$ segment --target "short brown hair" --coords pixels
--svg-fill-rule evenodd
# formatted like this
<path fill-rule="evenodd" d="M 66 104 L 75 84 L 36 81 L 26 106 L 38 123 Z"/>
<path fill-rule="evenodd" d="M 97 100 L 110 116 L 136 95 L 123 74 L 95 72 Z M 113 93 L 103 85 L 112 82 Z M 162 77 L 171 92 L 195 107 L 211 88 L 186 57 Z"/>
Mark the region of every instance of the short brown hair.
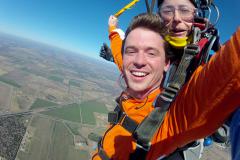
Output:
<path fill-rule="evenodd" d="M 166 28 L 163 24 L 161 19 L 159 15 L 157 14 L 142 13 L 134 17 L 130 24 L 125 33 L 125 39 L 123 40 L 122 47 L 122 55 L 124 52 L 124 48 L 126 39 L 129 33 L 135 29 L 140 27 L 148 29 L 157 33 L 164 38 L 167 32 L 166 33 Z M 164 42 L 164 47 L 166 54 L 166 58 L 171 59 L 173 55 L 168 53 L 169 44 L 166 42 Z"/>
<path fill-rule="evenodd" d="M 132 21 L 126 31 L 125 36 L 126 38 L 130 32 L 135 29 L 141 27 L 148 29 L 157 33 L 159 33 L 159 35 L 162 35 L 164 32 L 164 27 L 163 27 L 161 19 L 159 15 L 157 14 L 142 13 L 134 17 Z"/>

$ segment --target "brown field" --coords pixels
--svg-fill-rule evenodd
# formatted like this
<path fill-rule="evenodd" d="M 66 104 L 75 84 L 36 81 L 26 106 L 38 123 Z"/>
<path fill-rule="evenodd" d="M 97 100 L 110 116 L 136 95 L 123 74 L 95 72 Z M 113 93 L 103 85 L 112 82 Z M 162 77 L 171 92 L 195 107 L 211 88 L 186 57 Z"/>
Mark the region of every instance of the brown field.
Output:
<path fill-rule="evenodd" d="M 0 68 L 0 76 L 7 73 L 8 72 Z"/>
<path fill-rule="evenodd" d="M 0 83 L 0 109 L 2 110 L 9 109 L 11 103 L 11 99 L 13 90 L 14 89 L 10 86 L 1 82 Z"/>
<path fill-rule="evenodd" d="M 214 142 L 214 144 L 210 146 L 205 148 L 204 151 L 203 155 L 201 159 L 202 160 L 231 160 L 230 153 L 230 148 L 224 149 L 220 147 L 216 144 Z"/>

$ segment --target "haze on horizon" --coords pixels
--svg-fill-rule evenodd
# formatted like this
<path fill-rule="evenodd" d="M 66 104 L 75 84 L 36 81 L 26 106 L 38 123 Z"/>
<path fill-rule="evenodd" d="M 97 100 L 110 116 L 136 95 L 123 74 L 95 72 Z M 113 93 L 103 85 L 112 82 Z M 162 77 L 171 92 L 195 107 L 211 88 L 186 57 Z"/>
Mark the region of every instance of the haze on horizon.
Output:
<path fill-rule="evenodd" d="M 68 1 L 62 0 L 31 0 L 27 1 L 11 0 L 2 0 L 0 7 L 0 31 L 24 37 L 70 50 L 75 52 L 82 53 L 95 58 L 99 58 L 99 49 L 103 42 L 108 42 L 107 23 L 109 15 L 113 14 L 125 5 L 131 1 L 129 0 L 124 0 L 118 1 L 114 0 L 104 1 L 97 0 L 87 1 L 72 0 Z M 240 0 L 234 0 L 228 1 L 224 0 L 215 0 L 214 2 L 219 8 L 221 15 L 217 27 L 220 31 L 221 42 L 225 42 L 240 24 L 240 15 L 238 12 L 240 4 Z M 127 11 L 119 19 L 119 27 L 125 30 L 132 17 L 138 14 L 146 11 L 145 2 L 142 0 L 131 9 Z"/>

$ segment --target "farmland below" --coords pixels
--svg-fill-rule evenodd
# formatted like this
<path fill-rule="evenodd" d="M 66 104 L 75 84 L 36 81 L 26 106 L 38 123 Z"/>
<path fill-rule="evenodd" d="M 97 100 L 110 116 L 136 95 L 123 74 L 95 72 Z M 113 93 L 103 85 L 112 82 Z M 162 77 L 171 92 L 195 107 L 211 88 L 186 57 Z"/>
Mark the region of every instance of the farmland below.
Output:
<path fill-rule="evenodd" d="M 97 143 L 91 139 L 89 135 L 97 136 L 102 134 L 107 125 L 107 114 L 115 105 L 114 99 L 119 95 L 120 89 L 116 82 L 118 78 L 118 73 L 114 65 L 96 60 L 74 53 L 61 49 L 25 39 L 2 33 L 0 33 L 0 116 L 0 137 L 6 137 L 0 139 L 0 155 L 0 159 L 15 160 L 29 160 L 56 159 L 60 160 L 71 159 L 71 160 L 88 159 L 96 147 Z"/>

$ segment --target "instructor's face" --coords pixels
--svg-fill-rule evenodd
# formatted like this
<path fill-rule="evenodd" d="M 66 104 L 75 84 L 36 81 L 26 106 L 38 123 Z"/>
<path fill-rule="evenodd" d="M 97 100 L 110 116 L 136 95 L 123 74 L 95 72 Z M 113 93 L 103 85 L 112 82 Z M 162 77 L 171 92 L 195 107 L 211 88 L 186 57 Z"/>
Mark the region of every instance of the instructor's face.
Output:
<path fill-rule="evenodd" d="M 163 72 L 167 70 L 168 66 L 167 61 L 165 57 L 164 45 L 164 41 L 159 34 L 148 29 L 142 28 L 136 28 L 128 34 L 125 42 L 123 58 L 123 70 L 126 82 L 128 86 L 130 93 L 134 96 L 138 98 L 142 98 L 146 97 L 148 93 L 155 89 L 159 87 L 161 83 L 163 75 Z"/>
<path fill-rule="evenodd" d="M 164 0 L 159 9 L 160 16 L 161 16 L 166 26 L 168 27 L 170 36 L 175 37 L 184 37 L 188 36 L 189 33 L 193 24 L 194 16 L 196 10 L 194 6 L 190 1 L 191 0 Z"/>

